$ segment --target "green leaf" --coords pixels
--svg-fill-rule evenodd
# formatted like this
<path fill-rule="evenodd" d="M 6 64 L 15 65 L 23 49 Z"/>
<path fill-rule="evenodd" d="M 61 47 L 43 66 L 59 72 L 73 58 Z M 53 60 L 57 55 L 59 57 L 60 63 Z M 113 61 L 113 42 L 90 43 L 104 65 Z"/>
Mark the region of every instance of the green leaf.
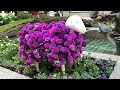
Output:
<path fill-rule="evenodd" d="M 85 72 L 81 75 L 83 79 L 96 79 L 88 73 L 89 72 Z"/>
<path fill-rule="evenodd" d="M 73 78 L 76 79 L 81 79 L 81 77 L 79 73 L 78 72 L 74 72 L 73 74 Z"/>

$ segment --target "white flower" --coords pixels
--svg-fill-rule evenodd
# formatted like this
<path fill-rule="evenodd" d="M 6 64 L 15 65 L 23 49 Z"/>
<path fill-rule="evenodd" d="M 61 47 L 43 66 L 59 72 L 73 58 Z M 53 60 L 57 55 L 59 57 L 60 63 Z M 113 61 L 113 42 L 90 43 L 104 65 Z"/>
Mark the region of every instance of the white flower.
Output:
<path fill-rule="evenodd" d="M 8 15 L 5 13 L 0 13 L 0 17 L 1 15 L 3 18 Z"/>
<path fill-rule="evenodd" d="M 7 43 L 8 46 L 12 44 L 8 43 Z"/>
<path fill-rule="evenodd" d="M 5 45 L 1 44 L 1 48 L 2 47 Z"/>
<path fill-rule="evenodd" d="M 8 36 L 5 37 L 8 38 Z"/>

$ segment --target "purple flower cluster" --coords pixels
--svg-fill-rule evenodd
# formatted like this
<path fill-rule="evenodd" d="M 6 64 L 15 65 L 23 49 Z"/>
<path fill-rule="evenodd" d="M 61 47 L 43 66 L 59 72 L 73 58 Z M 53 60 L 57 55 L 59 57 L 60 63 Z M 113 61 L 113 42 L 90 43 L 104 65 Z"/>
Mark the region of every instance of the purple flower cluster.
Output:
<path fill-rule="evenodd" d="M 47 59 L 49 63 L 55 63 L 59 68 L 62 65 L 68 60 L 68 65 L 71 66 L 73 65 L 74 60 L 80 57 L 82 52 L 82 47 L 86 45 L 86 44 L 81 34 L 72 30 L 68 29 L 65 24 L 65 21 L 59 21 L 58 23 L 52 22 L 49 24 L 43 23 L 39 23 L 31 24 L 29 23 L 24 26 L 19 34 L 19 48 L 18 55 L 21 56 L 24 63 L 29 64 L 33 63 L 34 61 L 39 62 L 45 58 Z"/>

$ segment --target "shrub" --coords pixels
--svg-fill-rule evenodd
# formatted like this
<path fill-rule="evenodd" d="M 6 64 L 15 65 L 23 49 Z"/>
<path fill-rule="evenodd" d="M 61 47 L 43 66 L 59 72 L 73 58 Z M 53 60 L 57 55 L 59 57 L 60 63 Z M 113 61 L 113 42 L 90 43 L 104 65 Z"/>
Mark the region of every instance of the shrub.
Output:
<path fill-rule="evenodd" d="M 5 24 L 3 25 L 8 24 L 11 22 L 16 20 L 16 17 L 14 12 L 11 12 L 7 13 L 4 12 L 0 13 L 0 25 L 1 25 Z"/>
<path fill-rule="evenodd" d="M 28 12 L 22 11 L 20 12 L 18 12 L 17 16 L 17 20 L 30 18 L 33 16 Z"/>
<path fill-rule="evenodd" d="M 17 54 L 18 50 L 18 41 L 16 40 L 9 40 L 9 39 L 7 36 L 5 39 L 1 39 L 0 42 L 0 51 L 2 55 L 1 59 L 2 58 L 5 60 L 13 60 L 13 58 L 11 57 L 13 57 Z"/>

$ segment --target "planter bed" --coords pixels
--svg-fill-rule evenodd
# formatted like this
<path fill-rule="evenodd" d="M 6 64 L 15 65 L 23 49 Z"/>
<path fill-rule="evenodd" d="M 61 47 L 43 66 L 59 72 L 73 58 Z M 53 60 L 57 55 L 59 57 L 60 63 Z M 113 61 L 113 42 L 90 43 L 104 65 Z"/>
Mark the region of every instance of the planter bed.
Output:
<path fill-rule="evenodd" d="M 109 79 L 110 75 L 114 69 L 115 65 L 116 65 L 116 61 L 106 60 L 99 59 L 93 58 L 88 58 L 84 57 L 86 58 L 79 59 L 79 64 L 77 64 L 77 68 L 73 67 L 74 68 L 74 72 L 73 69 L 71 69 L 72 71 L 68 74 L 65 75 L 69 78 L 68 79 L 70 78 L 75 79 Z M 61 73 L 59 72 L 59 68 L 58 70 L 54 70 L 53 67 L 48 68 L 46 67 L 42 68 L 44 67 L 41 68 L 42 72 L 41 70 L 42 73 L 40 74 L 37 72 L 36 71 L 34 66 L 36 65 L 34 64 L 30 66 L 29 66 L 28 70 L 25 70 L 25 66 L 21 63 L 19 63 L 19 62 L 13 65 L 14 64 L 9 64 L 12 63 L 12 59 L 11 61 L 6 61 L 6 63 L 1 60 L 0 61 L 0 66 L 1 66 L 8 69 L 13 70 L 11 71 L 16 71 L 16 72 L 27 76 L 34 79 L 47 79 L 49 75 L 55 73 L 53 74 L 57 74 L 58 75 L 54 78 L 52 79 L 61 79 Z M 88 65 L 89 67 L 89 68 L 87 67 Z M 48 69 L 43 69 L 46 68 Z M 81 75 L 79 74 L 82 73 Z M 99 67 L 99 71 L 98 69 Z"/>

